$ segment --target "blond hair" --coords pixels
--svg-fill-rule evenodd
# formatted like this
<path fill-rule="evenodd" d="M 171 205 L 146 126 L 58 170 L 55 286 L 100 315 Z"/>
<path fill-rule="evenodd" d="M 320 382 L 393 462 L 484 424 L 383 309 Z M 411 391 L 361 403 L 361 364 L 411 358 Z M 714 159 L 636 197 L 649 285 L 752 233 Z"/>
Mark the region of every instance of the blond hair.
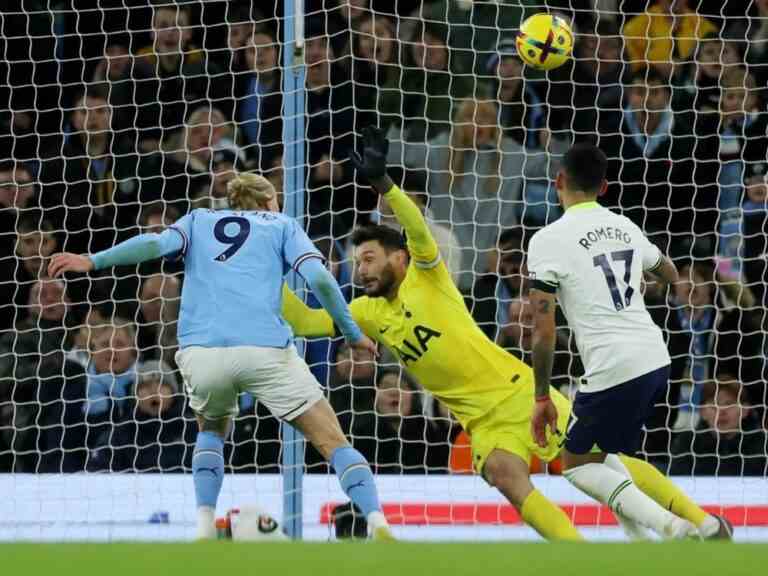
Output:
<path fill-rule="evenodd" d="M 254 210 L 266 208 L 268 202 L 276 197 L 276 192 L 274 187 L 269 180 L 262 176 L 254 173 L 244 172 L 246 173 L 240 173 L 227 184 L 227 195 L 230 208 L 237 210 Z"/>

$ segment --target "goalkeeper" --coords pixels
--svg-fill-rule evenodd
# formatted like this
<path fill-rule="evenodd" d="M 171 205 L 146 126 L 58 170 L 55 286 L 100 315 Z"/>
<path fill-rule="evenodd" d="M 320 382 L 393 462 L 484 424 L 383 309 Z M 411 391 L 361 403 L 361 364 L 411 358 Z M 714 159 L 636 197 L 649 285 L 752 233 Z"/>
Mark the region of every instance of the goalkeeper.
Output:
<path fill-rule="evenodd" d="M 533 454 L 547 462 L 558 456 L 562 435 L 548 432 L 546 448 L 538 447 L 530 432 L 534 387 L 532 369 L 490 341 L 475 323 L 439 254 L 437 246 L 419 209 L 386 175 L 387 140 L 380 129 L 368 126 L 363 133 L 363 156 L 354 153 L 351 160 L 359 172 L 368 178 L 375 191 L 385 197 L 407 235 L 407 246 L 399 232 L 383 226 L 368 226 L 357 229 L 353 235 L 357 273 L 366 295 L 352 301 L 350 308 L 354 319 L 365 333 L 394 352 L 406 368 L 453 413 L 471 437 L 474 467 L 490 485 L 495 486 L 519 511 L 524 520 L 545 538 L 553 540 L 582 540 L 581 536 L 565 513 L 535 489 L 529 478 L 529 463 Z M 615 457 L 614 466 L 631 475 L 637 486 L 663 507 L 699 526 L 710 518 L 672 483 L 647 463 L 627 456 Z M 310 309 L 284 286 L 283 313 L 298 336 L 332 336 L 335 332 L 332 318 L 324 311 Z M 558 431 L 565 430 L 571 403 L 554 388 L 550 393 L 560 416 Z"/>

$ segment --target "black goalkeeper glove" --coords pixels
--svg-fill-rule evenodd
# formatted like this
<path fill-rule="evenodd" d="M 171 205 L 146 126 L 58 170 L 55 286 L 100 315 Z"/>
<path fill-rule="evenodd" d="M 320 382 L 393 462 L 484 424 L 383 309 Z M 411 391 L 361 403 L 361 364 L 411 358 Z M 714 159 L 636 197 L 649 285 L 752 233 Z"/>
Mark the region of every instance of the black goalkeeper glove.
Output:
<path fill-rule="evenodd" d="M 389 143 L 384 131 L 380 128 L 373 126 L 368 126 L 363 129 L 363 147 L 362 157 L 357 151 L 353 151 L 350 156 L 350 160 L 358 172 L 369 180 L 373 184 L 385 178 L 387 165 L 386 160 L 389 148 Z"/>

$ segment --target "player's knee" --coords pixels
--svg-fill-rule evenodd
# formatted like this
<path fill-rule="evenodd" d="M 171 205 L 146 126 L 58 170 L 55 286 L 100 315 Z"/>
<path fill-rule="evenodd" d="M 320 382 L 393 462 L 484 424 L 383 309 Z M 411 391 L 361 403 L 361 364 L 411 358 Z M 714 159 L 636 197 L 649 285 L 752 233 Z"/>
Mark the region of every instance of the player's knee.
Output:
<path fill-rule="evenodd" d="M 516 467 L 509 457 L 499 450 L 494 450 L 488 457 L 483 468 L 483 475 L 487 482 L 492 486 L 497 487 L 507 479 L 513 478 L 517 474 Z"/>
<path fill-rule="evenodd" d="M 483 468 L 483 476 L 490 485 L 498 488 L 514 506 L 519 509 L 533 488 L 529 477 L 527 464 L 519 457 L 499 451 L 494 451 L 488 458 Z"/>
<path fill-rule="evenodd" d="M 494 459 L 489 457 L 482 469 L 482 476 L 490 486 L 496 487 L 499 479 L 503 476 L 503 465 Z"/>

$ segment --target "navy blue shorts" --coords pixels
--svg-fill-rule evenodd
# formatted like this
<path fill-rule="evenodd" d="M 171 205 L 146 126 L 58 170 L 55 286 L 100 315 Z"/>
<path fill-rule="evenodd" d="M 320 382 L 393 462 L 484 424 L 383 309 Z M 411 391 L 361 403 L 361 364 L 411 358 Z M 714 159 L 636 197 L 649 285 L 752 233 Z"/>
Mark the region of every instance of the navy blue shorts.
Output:
<path fill-rule="evenodd" d="M 615 453 L 634 454 L 640 447 L 643 426 L 650 415 L 657 398 L 665 391 L 668 384 L 670 367 L 666 366 L 619 385 L 599 392 L 587 393 L 578 392 L 574 400 L 566 434 L 564 446 L 572 454 L 584 454 L 591 451 L 595 444 L 604 453 Z"/>

